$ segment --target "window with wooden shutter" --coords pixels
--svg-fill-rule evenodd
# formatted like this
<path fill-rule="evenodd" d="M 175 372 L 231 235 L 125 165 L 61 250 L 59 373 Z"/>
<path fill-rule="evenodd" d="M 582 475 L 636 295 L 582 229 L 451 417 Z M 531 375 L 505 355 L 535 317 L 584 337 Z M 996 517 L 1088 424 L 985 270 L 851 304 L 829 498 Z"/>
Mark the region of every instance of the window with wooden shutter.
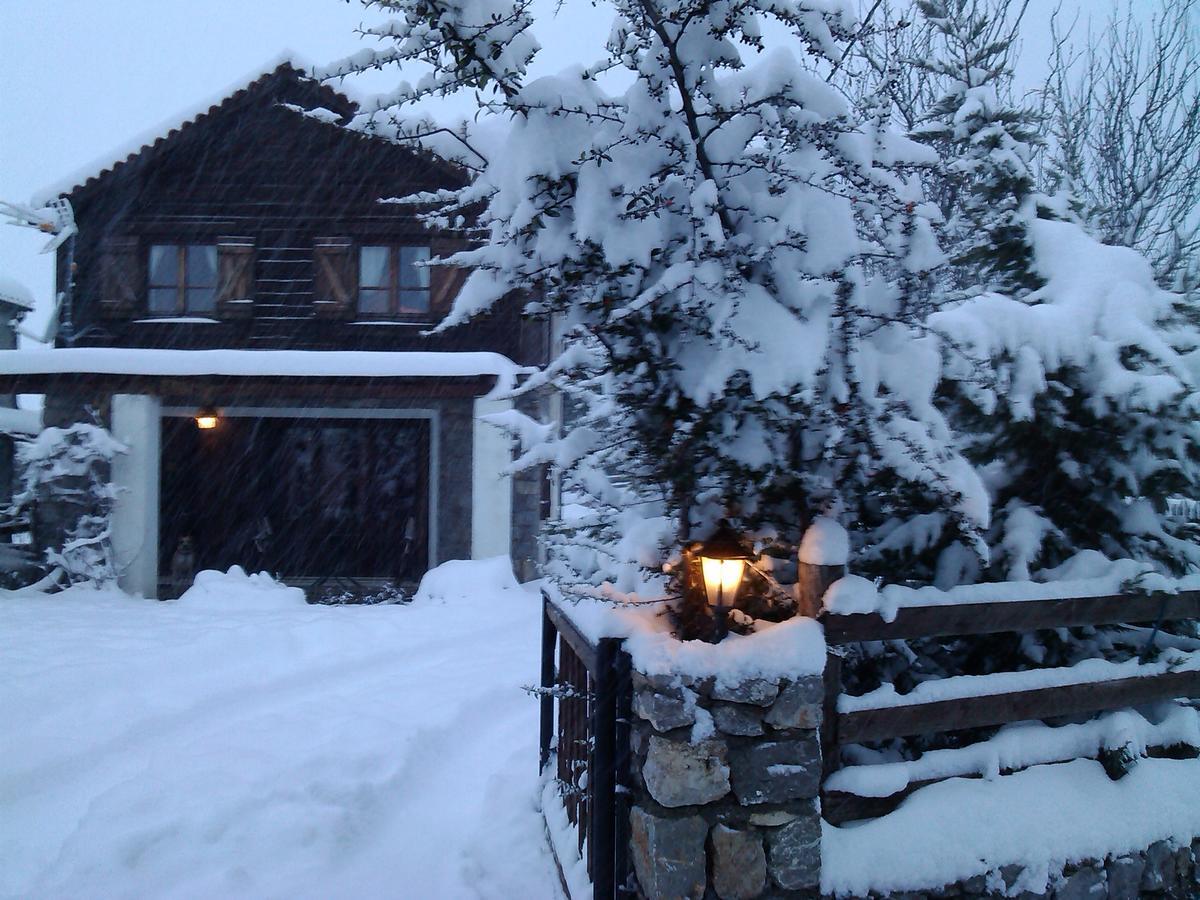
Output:
<path fill-rule="evenodd" d="M 255 246 L 253 238 L 239 237 L 220 237 L 217 248 L 219 276 L 215 310 L 220 318 L 247 318 L 252 315 L 255 290 Z"/>
<path fill-rule="evenodd" d="M 430 276 L 431 312 L 434 319 L 439 320 L 445 317 L 466 280 L 468 272 L 463 268 L 440 265 L 430 267 Z M 461 250 L 467 249 L 467 242 L 460 238 L 450 238 L 440 237 L 431 240 L 431 255 L 437 258 L 445 257 Z"/>
<path fill-rule="evenodd" d="M 110 237 L 102 242 L 100 262 L 100 311 L 103 316 L 113 318 L 131 317 L 139 313 L 142 305 L 142 294 L 144 283 L 142 275 L 142 262 L 139 250 L 139 243 L 137 237 Z"/>
<path fill-rule="evenodd" d="M 351 318 L 355 313 L 358 289 L 358 261 L 353 242 L 346 238 L 317 238 L 314 247 L 314 314 L 321 318 Z"/>

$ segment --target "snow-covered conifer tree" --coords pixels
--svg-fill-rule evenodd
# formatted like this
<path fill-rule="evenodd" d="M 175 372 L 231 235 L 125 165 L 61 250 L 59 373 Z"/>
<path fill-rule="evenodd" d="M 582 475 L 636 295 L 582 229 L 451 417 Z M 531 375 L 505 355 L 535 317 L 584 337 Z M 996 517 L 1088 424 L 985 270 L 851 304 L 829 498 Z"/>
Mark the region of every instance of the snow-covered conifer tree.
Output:
<path fill-rule="evenodd" d="M 1158 290 L 1145 263 L 1131 251 L 1101 246 L 1070 221 L 1053 221 L 1069 204 L 1037 193 L 1031 166 L 1037 140 L 1033 113 L 1004 100 L 1011 77 L 1010 49 L 1015 32 L 984 0 L 920 0 L 918 7 L 935 29 L 929 67 L 948 88 L 915 133 L 942 154 L 937 195 L 945 216 L 944 241 L 951 258 L 950 306 L 930 319 L 944 339 L 949 365 L 940 395 L 965 451 L 984 474 L 993 500 L 989 577 L 1021 579 L 1060 565 L 1081 550 L 1145 559 L 1175 571 L 1188 565 L 1197 555 L 1165 513 L 1169 494 L 1192 491 L 1196 479 L 1195 378 L 1184 357 L 1198 344 L 1175 298 Z M 950 552 L 937 576 L 944 584 L 979 576 L 966 554 Z"/>
<path fill-rule="evenodd" d="M 913 137 L 936 148 L 942 161 L 929 180 L 929 193 L 943 211 L 942 244 L 950 259 L 951 287 L 970 293 L 993 289 L 1016 297 L 1040 286 L 1030 264 L 1031 248 L 1025 230 L 1026 222 L 1049 203 L 1034 190 L 1033 160 L 1041 142 L 1037 112 L 1012 100 L 1013 47 L 1025 5 L 1014 11 L 1006 0 L 919 0 L 916 4 L 930 33 L 929 56 L 909 63 L 921 67 L 941 90 L 911 132 Z"/>
<path fill-rule="evenodd" d="M 464 321 L 516 291 L 528 299 L 528 312 L 561 322 L 562 349 L 536 384 L 551 380 L 572 397 L 590 397 L 586 413 L 557 440 L 530 424 L 524 430 L 541 438 L 524 459 L 551 462 L 596 494 L 607 494 L 622 518 L 608 540 L 586 545 L 595 569 L 584 579 L 614 587 L 623 562 L 637 563 L 616 591 L 636 594 L 678 542 L 703 535 L 721 515 L 792 546 L 811 516 L 824 512 L 861 522 L 908 515 L 898 498 L 918 494 L 952 521 L 967 540 L 987 522 L 982 487 L 970 466 L 951 449 L 949 430 L 931 400 L 941 367 L 937 346 L 919 331 L 919 315 L 896 271 L 922 272 L 939 261 L 917 182 L 905 171 L 929 153 L 876 120 L 863 121 L 825 78 L 856 28 L 847 4 L 818 0 L 780 4 L 766 0 L 615 0 L 606 53 L 596 63 L 550 77 L 530 78 L 527 69 L 537 51 L 526 6 L 495 0 L 382 0 L 373 4 L 396 14 L 377 34 L 389 44 L 322 73 L 335 76 L 390 62 L 430 64 L 432 72 L 387 102 L 470 89 L 482 93 L 483 126 L 457 133 L 475 177 L 465 190 L 421 199 L 440 203 L 431 220 L 445 227 L 474 222 L 481 243 L 451 260 L 473 270 L 443 328 Z M 407 121 L 399 129 L 407 138 L 445 138 L 435 127 Z M 385 131 L 395 112 L 382 106 L 359 125 Z M 788 40 L 773 48 L 762 37 L 768 20 L 788 33 Z M 640 503 L 652 524 L 636 526 Z M 490 124 L 504 135 L 485 145 Z"/>
<path fill-rule="evenodd" d="M 22 491 L 13 499 L 16 506 L 37 509 L 38 505 L 49 503 L 58 507 L 66 528 L 60 547 L 46 547 L 47 563 L 63 572 L 70 583 L 89 582 L 100 586 L 114 583 L 119 573 L 111 541 L 111 518 L 118 491 L 109 479 L 111 460 L 127 449 L 102 428 L 91 423 L 78 423 L 66 428 L 48 427 L 34 438 L 22 440 L 17 444 L 17 460 Z"/>

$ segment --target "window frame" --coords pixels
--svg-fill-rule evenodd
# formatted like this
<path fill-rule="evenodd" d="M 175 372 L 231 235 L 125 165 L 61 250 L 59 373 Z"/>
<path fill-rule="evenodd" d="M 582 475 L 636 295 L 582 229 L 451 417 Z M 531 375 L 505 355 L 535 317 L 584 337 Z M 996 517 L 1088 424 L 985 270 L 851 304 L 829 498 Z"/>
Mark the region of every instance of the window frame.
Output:
<path fill-rule="evenodd" d="M 146 313 L 148 317 L 161 318 L 192 316 L 216 317 L 220 288 L 220 250 L 218 241 L 176 241 L 152 242 L 147 246 L 145 275 L 146 291 Z M 188 262 L 189 251 L 196 248 L 210 250 L 212 255 L 212 284 L 194 285 L 188 282 L 189 267 Z M 152 262 L 154 253 L 159 247 L 175 253 L 175 281 L 171 283 L 155 283 Z M 151 300 L 153 291 L 175 291 L 175 305 L 171 311 L 155 309 Z M 194 309 L 189 304 L 189 292 L 194 290 L 207 290 L 211 292 L 211 300 L 206 308 Z"/>
<path fill-rule="evenodd" d="M 377 321 L 404 320 L 419 322 L 433 321 L 434 315 L 432 306 L 433 298 L 432 269 L 423 268 L 425 284 L 421 287 L 407 287 L 402 283 L 403 257 L 406 250 L 424 251 L 425 262 L 433 257 L 430 243 L 376 243 L 362 242 L 357 245 L 357 251 L 355 260 L 357 281 L 354 299 L 354 315 L 360 319 Z M 364 284 L 364 253 L 371 249 L 384 249 L 387 253 L 387 285 Z M 366 310 L 363 304 L 363 292 L 387 295 L 387 311 Z M 424 310 L 418 310 L 405 306 L 403 300 L 414 295 L 424 295 Z M 412 266 L 415 271 L 423 271 Z"/>

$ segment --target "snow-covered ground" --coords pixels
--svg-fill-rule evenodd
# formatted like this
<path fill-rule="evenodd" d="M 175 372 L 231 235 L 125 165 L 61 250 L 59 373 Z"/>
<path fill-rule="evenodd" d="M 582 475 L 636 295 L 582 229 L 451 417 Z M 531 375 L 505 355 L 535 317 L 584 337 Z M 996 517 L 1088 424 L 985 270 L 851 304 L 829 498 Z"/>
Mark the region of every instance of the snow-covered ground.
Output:
<path fill-rule="evenodd" d="M 540 610 L 537 594 L 520 588 L 482 590 L 473 596 L 424 596 L 409 606 L 309 607 L 294 592 L 244 578 L 221 576 L 168 604 L 79 589 L 56 595 L 0 594 L 0 897 L 556 898 L 560 891 L 537 806 L 537 704 L 520 686 L 537 682 Z"/>

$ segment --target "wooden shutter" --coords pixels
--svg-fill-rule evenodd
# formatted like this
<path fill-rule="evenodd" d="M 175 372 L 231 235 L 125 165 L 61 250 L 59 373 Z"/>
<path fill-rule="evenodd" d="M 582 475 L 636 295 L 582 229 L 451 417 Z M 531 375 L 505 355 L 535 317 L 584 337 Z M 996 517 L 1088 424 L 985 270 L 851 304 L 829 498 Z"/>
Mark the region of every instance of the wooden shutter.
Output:
<path fill-rule="evenodd" d="M 100 268 L 100 295 L 99 306 L 101 315 L 108 318 L 127 318 L 138 314 L 144 307 L 145 282 L 143 262 L 137 237 L 113 236 L 105 239 L 101 245 Z"/>
<path fill-rule="evenodd" d="M 430 268 L 430 310 L 435 321 L 441 320 L 447 315 L 468 274 L 467 269 L 439 265 Z M 432 257 L 444 257 L 467 248 L 467 242 L 461 238 L 435 237 L 430 241 L 430 252 Z"/>
<path fill-rule="evenodd" d="M 216 311 L 219 318 L 238 319 L 250 318 L 253 313 L 253 300 L 255 292 L 255 247 L 253 238 L 241 237 L 221 237 L 218 241 L 218 283 L 216 301 Z"/>
<path fill-rule="evenodd" d="M 317 238 L 314 247 L 314 315 L 319 318 L 341 319 L 354 317 L 357 307 L 358 260 L 353 242 L 346 238 Z"/>

